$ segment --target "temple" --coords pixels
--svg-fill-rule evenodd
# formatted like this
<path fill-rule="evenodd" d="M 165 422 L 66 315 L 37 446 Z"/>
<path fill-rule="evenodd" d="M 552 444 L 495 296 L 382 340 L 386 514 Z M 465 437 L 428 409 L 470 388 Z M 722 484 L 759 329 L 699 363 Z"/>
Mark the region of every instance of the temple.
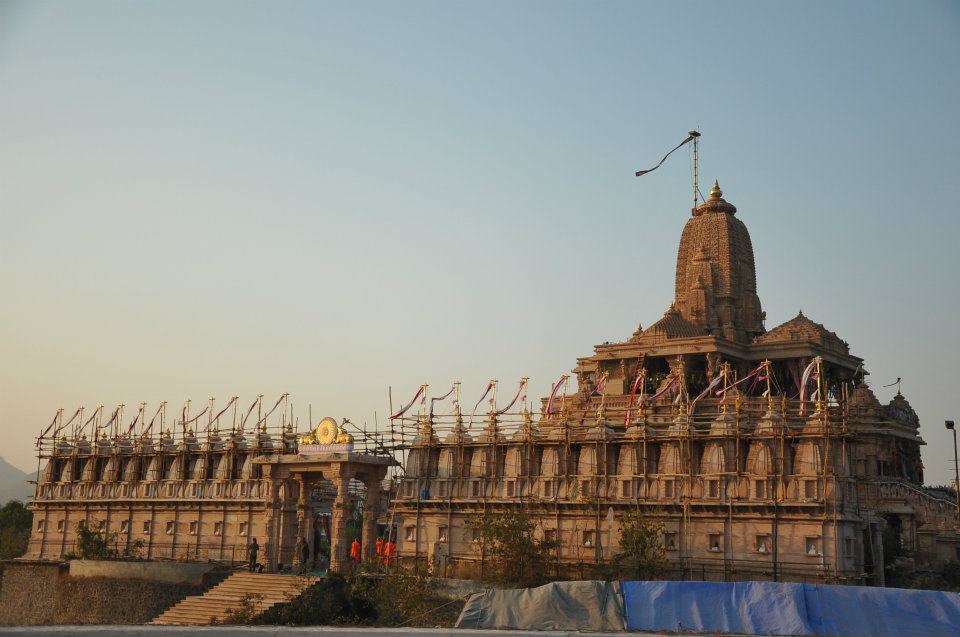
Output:
<path fill-rule="evenodd" d="M 205 430 L 195 434 L 188 404 L 172 431 L 147 423 L 143 408 L 128 428 L 120 428 L 122 404 L 106 425 L 88 421 L 58 418 L 38 439 L 40 466 L 33 502 L 34 526 L 27 559 L 58 559 L 74 550 L 79 527 L 95 525 L 121 554 L 134 550 L 147 559 L 243 562 L 250 539 L 259 538 L 265 568 L 280 571 L 302 560 L 304 542 L 316 558 L 318 542 L 329 541 L 331 569 L 342 569 L 347 559 L 347 526 L 355 519 L 369 557 L 377 534 L 396 540 L 398 559 L 449 578 L 481 575 L 485 558 L 467 523 L 476 513 L 523 509 L 535 522 L 538 535 L 552 540 L 555 575 L 581 575 L 618 554 L 619 519 L 635 510 L 662 526 L 662 541 L 675 578 L 884 583 L 883 531 L 897 533 L 921 569 L 959 558 L 958 509 L 947 493 L 924 487 L 918 416 L 900 393 L 883 405 L 866 383 L 863 362 L 838 335 L 801 313 L 768 331 L 757 288 L 754 255 L 748 230 L 716 183 L 707 200 L 693 209 L 680 237 L 675 276 L 675 300 L 660 319 L 621 342 L 597 345 L 591 355 L 576 359 L 574 391 L 562 380 L 535 411 L 525 400 L 517 410 L 491 408 L 484 416 L 439 409 L 420 392 L 391 421 L 391 430 L 355 440 L 333 420 L 324 418 L 314 430 L 297 434 L 284 406 L 280 426 L 270 429 L 258 406 L 255 426 L 235 414 L 222 435 L 210 403 Z M 404 466 L 388 487 L 383 481 L 400 459 Z M 402 414 L 420 400 L 423 407 L 412 417 Z"/>
<path fill-rule="evenodd" d="M 676 577 L 703 579 L 763 579 L 884 584 L 882 530 L 892 526 L 922 567 L 960 557 L 957 507 L 947 494 L 924 488 L 917 415 L 899 391 L 890 404 L 882 405 L 866 383 L 862 359 L 852 354 L 846 341 L 802 313 L 768 331 L 758 292 L 750 233 L 715 182 L 707 201 L 694 208 L 681 233 L 676 265 L 675 300 L 660 319 L 621 342 L 597 345 L 592 355 L 576 359 L 576 391 L 542 403 L 537 423 L 529 412 L 503 416 L 493 409 L 473 428 L 459 413 L 443 419 L 424 413 L 410 422 L 414 429 L 394 512 L 401 558 L 452 578 L 477 575 L 484 559 L 465 522 L 478 512 L 523 508 L 536 522 L 537 532 L 554 541 L 556 574 L 582 574 L 589 565 L 611 560 L 617 552 L 618 521 L 623 512 L 637 510 L 663 526 L 662 542 Z"/>

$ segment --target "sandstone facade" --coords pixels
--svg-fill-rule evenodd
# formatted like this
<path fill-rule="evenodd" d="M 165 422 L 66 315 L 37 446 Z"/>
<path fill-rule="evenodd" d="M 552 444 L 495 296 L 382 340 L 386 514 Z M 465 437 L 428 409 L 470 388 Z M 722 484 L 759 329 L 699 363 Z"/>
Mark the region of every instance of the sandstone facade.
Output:
<path fill-rule="evenodd" d="M 421 416 L 406 462 L 405 476 L 394 504 L 400 556 L 454 577 L 478 573 L 484 558 L 465 524 L 476 512 L 523 508 L 536 522 L 539 534 L 557 540 L 556 570 L 578 573 L 617 554 L 618 521 L 624 512 L 638 510 L 663 525 L 663 544 L 677 576 L 711 579 L 759 579 L 882 583 L 884 558 L 880 532 L 893 523 L 921 565 L 931 566 L 959 556 L 957 506 L 945 494 L 924 488 L 918 418 L 903 395 L 882 406 L 866 383 L 862 362 L 837 335 L 802 314 L 768 331 L 757 292 L 753 250 L 748 231 L 715 184 L 709 200 L 694 210 L 682 233 L 676 266 L 675 302 L 658 321 L 623 342 L 597 345 L 592 355 L 576 360 L 577 391 L 560 399 L 560 411 L 511 417 L 489 414 L 481 432 L 466 429 L 462 421 Z M 648 396 L 668 389 L 659 399 L 640 405 L 632 387 L 641 376 L 639 393 Z M 802 374 L 812 361 L 820 361 L 801 396 Z M 723 371 L 717 390 L 693 401 Z"/>

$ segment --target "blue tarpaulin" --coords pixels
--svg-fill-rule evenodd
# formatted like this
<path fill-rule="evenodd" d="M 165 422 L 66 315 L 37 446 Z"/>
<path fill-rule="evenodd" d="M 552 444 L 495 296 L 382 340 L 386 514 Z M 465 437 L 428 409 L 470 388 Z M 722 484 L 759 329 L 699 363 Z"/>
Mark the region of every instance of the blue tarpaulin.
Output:
<path fill-rule="evenodd" d="M 652 581 L 622 583 L 627 630 L 639 631 L 703 632 L 740 633 L 760 635 L 801 635 L 843 637 L 957 637 L 960 633 L 960 594 L 955 593 L 867 587 L 761 582 L 738 582 L 734 583 Z"/>
<path fill-rule="evenodd" d="M 806 617 L 806 607 L 802 585 L 759 582 L 724 583 L 714 582 L 651 581 L 622 583 L 628 630 L 740 633 L 760 635 L 812 635 Z"/>

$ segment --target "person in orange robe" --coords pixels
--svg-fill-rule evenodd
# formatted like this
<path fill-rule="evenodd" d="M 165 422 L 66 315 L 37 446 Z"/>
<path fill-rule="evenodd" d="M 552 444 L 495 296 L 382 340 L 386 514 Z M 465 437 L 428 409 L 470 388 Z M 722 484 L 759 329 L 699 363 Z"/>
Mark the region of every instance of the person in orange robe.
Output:
<path fill-rule="evenodd" d="M 383 553 L 383 545 L 384 543 L 382 537 L 377 537 L 375 544 L 376 554 L 378 561 L 382 557 Z"/>
<path fill-rule="evenodd" d="M 358 539 L 354 539 L 351 545 L 350 550 L 350 558 L 356 562 L 361 562 L 361 545 Z"/>
<path fill-rule="evenodd" d="M 396 543 L 391 540 L 386 545 L 386 556 L 387 564 L 393 564 L 395 560 L 396 550 Z"/>

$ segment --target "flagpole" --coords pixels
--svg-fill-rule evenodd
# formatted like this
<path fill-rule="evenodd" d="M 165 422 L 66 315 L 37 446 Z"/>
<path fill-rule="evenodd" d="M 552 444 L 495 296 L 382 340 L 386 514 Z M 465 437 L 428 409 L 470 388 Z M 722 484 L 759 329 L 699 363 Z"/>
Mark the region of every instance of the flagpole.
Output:
<path fill-rule="evenodd" d="M 769 359 L 765 359 L 764 363 L 766 378 L 768 405 L 768 411 L 772 414 L 773 409 L 773 405 L 771 385 L 771 370 L 770 363 Z"/>
<path fill-rule="evenodd" d="M 566 420 L 566 412 L 565 408 L 566 404 L 566 398 L 569 376 L 564 375 L 563 380 L 561 403 L 561 409 L 560 411 L 562 419 Z"/>
<path fill-rule="evenodd" d="M 463 424 L 459 422 L 461 417 L 460 400 L 460 389 L 461 381 L 454 381 L 455 394 L 455 398 L 456 404 L 455 413 L 458 420 L 458 424 Z"/>
<path fill-rule="evenodd" d="M 822 358 L 818 356 L 817 365 L 817 390 L 818 394 L 817 407 L 820 411 L 824 408 L 826 403 L 823 388 L 824 388 L 823 379 Z"/>
<path fill-rule="evenodd" d="M 693 146 L 693 169 L 692 173 L 693 201 L 693 210 L 695 211 L 698 204 L 698 195 L 699 189 L 698 185 L 699 177 L 699 164 L 698 145 L 700 133 L 694 130 L 687 133 L 692 138 Z"/>

